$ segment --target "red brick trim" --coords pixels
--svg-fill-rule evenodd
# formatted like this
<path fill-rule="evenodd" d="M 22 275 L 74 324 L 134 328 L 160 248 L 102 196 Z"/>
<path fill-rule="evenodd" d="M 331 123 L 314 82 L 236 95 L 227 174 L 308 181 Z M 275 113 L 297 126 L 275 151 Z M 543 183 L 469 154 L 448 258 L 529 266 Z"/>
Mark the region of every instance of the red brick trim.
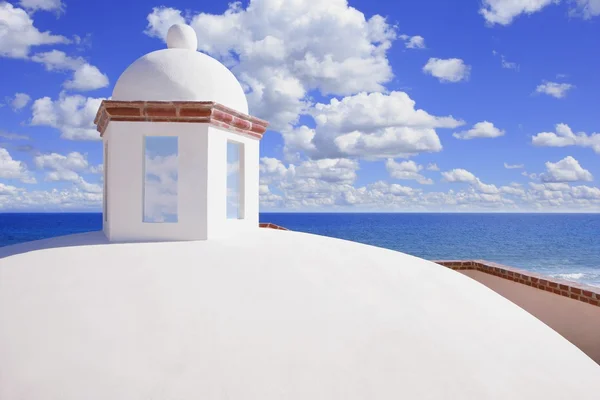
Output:
<path fill-rule="evenodd" d="M 208 123 L 214 126 L 261 139 L 267 128 L 268 122 L 239 112 L 214 102 L 187 102 L 183 101 L 167 102 L 122 101 L 104 100 L 101 104 L 94 122 L 102 137 L 110 121 L 182 122 L 193 123 Z"/>
<path fill-rule="evenodd" d="M 542 290 L 552 293 L 584 302 L 596 306 L 600 306 L 600 288 L 575 283 L 558 279 L 551 278 L 541 275 L 491 262 L 480 260 L 444 260 L 442 261 L 433 261 L 436 263 L 454 270 L 475 270 Z"/>
<path fill-rule="evenodd" d="M 283 230 L 287 231 L 288 229 L 277 225 L 272 223 L 259 223 L 259 227 L 262 228 L 266 228 L 279 230 Z"/>

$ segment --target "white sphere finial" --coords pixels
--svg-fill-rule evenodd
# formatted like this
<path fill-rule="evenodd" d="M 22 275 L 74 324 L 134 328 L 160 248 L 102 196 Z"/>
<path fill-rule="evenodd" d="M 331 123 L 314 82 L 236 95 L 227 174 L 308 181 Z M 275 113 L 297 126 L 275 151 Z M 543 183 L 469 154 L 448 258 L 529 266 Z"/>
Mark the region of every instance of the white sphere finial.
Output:
<path fill-rule="evenodd" d="M 166 40 L 168 48 L 178 48 L 192 50 L 197 51 L 198 41 L 197 36 L 194 30 L 191 26 L 184 24 L 175 24 L 170 27 L 168 31 Z"/>

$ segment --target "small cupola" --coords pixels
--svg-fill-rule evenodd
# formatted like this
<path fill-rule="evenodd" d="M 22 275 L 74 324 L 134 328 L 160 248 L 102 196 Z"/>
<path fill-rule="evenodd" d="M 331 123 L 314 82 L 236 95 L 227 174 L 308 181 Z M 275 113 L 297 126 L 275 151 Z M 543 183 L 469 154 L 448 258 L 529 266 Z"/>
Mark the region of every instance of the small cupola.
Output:
<path fill-rule="evenodd" d="M 189 25 L 175 24 L 168 30 L 167 48 L 144 55 L 126 69 L 115 84 L 112 100 L 103 100 L 95 120 L 104 144 L 104 187 L 103 230 L 110 241 L 141 241 L 204 240 L 259 228 L 259 142 L 267 127 L 267 122 L 248 115 L 247 101 L 242 87 L 230 70 L 214 58 L 197 51 L 197 35 Z"/>

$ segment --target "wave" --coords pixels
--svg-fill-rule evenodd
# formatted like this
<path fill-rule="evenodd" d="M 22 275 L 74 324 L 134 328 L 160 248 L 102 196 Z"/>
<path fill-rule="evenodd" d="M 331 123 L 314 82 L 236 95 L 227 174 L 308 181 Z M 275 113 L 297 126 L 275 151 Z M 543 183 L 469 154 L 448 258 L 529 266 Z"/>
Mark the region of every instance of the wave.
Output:
<path fill-rule="evenodd" d="M 571 272 L 569 273 L 564 273 L 550 274 L 549 276 L 554 278 L 566 280 L 584 284 L 597 287 L 600 287 L 600 273 L 596 272 L 587 273 L 583 272 Z"/>

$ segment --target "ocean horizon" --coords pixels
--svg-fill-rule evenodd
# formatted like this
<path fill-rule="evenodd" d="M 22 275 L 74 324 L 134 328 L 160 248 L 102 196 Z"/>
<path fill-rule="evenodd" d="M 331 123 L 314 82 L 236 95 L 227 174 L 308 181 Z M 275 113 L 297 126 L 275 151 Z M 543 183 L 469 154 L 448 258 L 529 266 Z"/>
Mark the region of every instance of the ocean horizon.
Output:
<path fill-rule="evenodd" d="M 292 230 L 344 239 L 398 251 L 431 260 L 452 259 L 482 259 L 558 278 L 600 287 L 600 214 L 582 213 L 397 213 L 355 212 L 351 213 L 329 212 L 300 213 L 296 212 L 266 212 L 260 214 L 260 222 L 270 222 Z M 35 213 L 0 213 L 0 247 L 24 242 L 77 233 L 100 230 L 102 225 L 102 213 L 60 213 L 39 212 Z"/>

